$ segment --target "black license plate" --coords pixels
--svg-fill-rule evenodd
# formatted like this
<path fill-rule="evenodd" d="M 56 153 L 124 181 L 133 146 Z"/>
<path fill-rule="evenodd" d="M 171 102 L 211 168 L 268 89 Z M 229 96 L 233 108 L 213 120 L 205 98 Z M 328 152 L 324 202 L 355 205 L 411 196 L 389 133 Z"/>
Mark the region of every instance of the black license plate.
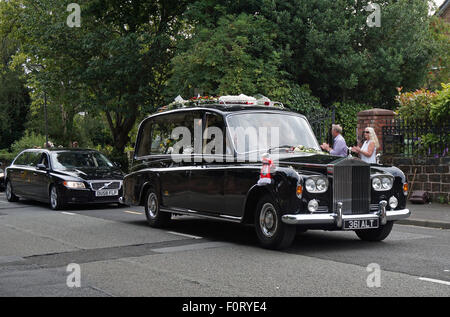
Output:
<path fill-rule="evenodd" d="M 378 228 L 379 226 L 379 219 L 375 219 L 357 220 L 344 220 L 344 230 L 358 230 L 371 229 Z"/>

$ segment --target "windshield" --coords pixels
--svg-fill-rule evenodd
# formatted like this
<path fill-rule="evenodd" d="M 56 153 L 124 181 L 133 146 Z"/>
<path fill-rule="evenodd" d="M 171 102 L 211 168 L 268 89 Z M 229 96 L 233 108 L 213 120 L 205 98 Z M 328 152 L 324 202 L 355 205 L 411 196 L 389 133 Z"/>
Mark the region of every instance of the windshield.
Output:
<path fill-rule="evenodd" d="M 306 119 L 300 116 L 287 113 L 265 113 L 260 112 L 256 113 L 245 113 L 230 115 L 227 119 L 230 135 L 237 153 L 259 152 L 289 147 L 303 146 L 309 148 L 320 150 L 317 140 Z"/>
<path fill-rule="evenodd" d="M 52 153 L 51 157 L 53 169 L 58 170 L 72 169 L 83 168 L 110 168 L 114 166 L 103 154 L 96 152 L 92 152 L 86 151 L 87 152 L 78 151 L 74 152 L 70 151 L 65 152 L 60 152 Z"/>

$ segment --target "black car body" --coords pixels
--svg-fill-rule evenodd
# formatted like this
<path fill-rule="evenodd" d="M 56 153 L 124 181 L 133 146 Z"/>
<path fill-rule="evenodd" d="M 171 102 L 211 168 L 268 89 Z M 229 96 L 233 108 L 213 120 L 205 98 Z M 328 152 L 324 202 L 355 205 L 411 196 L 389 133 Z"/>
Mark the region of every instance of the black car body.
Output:
<path fill-rule="evenodd" d="M 375 241 L 383 240 L 391 232 L 393 221 L 408 217 L 410 211 L 405 208 L 406 202 L 407 180 L 401 170 L 395 167 L 368 164 L 356 158 L 344 158 L 322 154 L 316 139 L 305 117 L 299 114 L 275 107 L 247 106 L 240 104 L 217 104 L 182 108 L 155 114 L 143 121 L 139 129 L 131 173 L 124 178 L 124 203 L 145 206 L 147 219 L 151 226 L 164 226 L 170 219 L 172 214 L 191 215 L 241 223 L 251 223 L 255 225 L 258 237 L 264 248 L 284 248 L 292 242 L 297 229 L 354 230 L 361 239 Z M 176 134 L 164 139 L 164 130 L 170 130 L 184 125 L 193 130 L 201 128 L 201 136 L 208 138 L 208 128 L 213 125 L 221 129 L 224 137 L 223 151 L 208 152 L 192 150 L 195 145 L 185 146 L 175 155 L 173 150 Z M 256 151 L 252 151 L 251 146 L 240 152 L 237 140 L 238 132 L 230 133 L 238 121 L 245 126 L 254 125 L 281 126 L 281 146 Z M 299 147 L 294 144 L 285 144 L 283 140 L 306 143 Z"/>
<path fill-rule="evenodd" d="M 5 184 L 4 180 L 5 180 L 4 174 L 4 170 L 0 167 L 0 191 L 3 191 L 5 188 Z"/>
<path fill-rule="evenodd" d="M 16 201 L 19 197 L 49 203 L 52 209 L 61 209 L 68 204 L 115 203 L 119 203 L 119 198 L 122 194 L 123 173 L 118 166 L 110 162 L 107 158 L 97 151 L 81 149 L 32 149 L 21 152 L 7 169 L 5 177 L 7 200 Z"/>

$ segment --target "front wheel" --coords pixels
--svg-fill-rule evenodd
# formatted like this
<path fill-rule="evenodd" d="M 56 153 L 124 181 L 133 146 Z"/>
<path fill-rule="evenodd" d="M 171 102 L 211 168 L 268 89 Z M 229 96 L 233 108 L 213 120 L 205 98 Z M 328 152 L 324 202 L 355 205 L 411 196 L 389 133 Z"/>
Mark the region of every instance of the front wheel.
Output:
<path fill-rule="evenodd" d="M 373 242 L 381 241 L 387 238 L 391 232 L 393 227 L 394 222 L 393 221 L 389 221 L 385 224 L 387 225 L 382 225 L 378 228 L 375 229 L 357 230 L 355 232 L 360 239 L 364 241 L 368 241 Z"/>
<path fill-rule="evenodd" d="M 65 204 L 62 196 L 55 185 L 52 185 L 50 191 L 50 206 L 52 210 L 60 210 L 64 208 L 65 206 Z"/>
<path fill-rule="evenodd" d="M 10 181 L 8 180 L 7 179 L 6 186 L 6 197 L 9 202 L 15 202 L 19 201 L 19 198 L 13 193 L 13 189 Z"/>
<path fill-rule="evenodd" d="M 283 223 L 281 219 L 281 215 L 276 203 L 269 196 L 265 196 L 258 203 L 255 216 L 255 226 L 257 235 L 261 245 L 265 248 L 277 250 L 284 249 L 291 245 L 296 235 L 296 227 L 294 226 Z"/>
<path fill-rule="evenodd" d="M 147 192 L 145 208 L 145 212 L 148 224 L 152 227 L 161 228 L 167 226 L 171 219 L 171 213 L 162 212 L 160 209 L 160 205 L 158 196 L 156 192 L 152 189 Z"/>

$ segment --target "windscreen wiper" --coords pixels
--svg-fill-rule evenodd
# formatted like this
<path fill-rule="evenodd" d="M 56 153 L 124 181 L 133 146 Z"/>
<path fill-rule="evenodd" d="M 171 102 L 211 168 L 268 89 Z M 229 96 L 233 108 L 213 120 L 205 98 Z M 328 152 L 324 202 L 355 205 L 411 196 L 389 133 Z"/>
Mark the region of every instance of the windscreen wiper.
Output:
<path fill-rule="evenodd" d="M 268 149 L 268 153 L 270 153 L 274 150 L 287 149 L 291 149 L 295 147 L 291 145 L 281 145 L 279 146 L 273 147 Z"/>

